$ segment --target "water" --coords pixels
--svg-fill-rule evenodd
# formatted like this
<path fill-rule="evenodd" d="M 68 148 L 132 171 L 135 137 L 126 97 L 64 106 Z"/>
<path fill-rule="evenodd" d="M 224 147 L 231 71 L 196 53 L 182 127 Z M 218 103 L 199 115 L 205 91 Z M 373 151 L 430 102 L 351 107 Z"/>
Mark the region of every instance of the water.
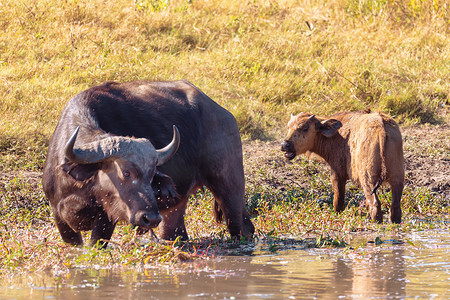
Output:
<path fill-rule="evenodd" d="M 353 238 L 352 245 L 360 249 L 350 251 L 341 249 L 310 249 L 281 251 L 274 253 L 259 251 L 250 256 L 226 256 L 179 264 L 174 266 L 162 265 L 139 269 L 73 270 L 66 276 L 58 281 L 49 275 L 41 274 L 32 274 L 28 277 L 18 279 L 13 287 L 0 289 L 0 299 L 99 299 L 105 297 L 109 299 L 449 299 L 450 277 L 450 234 L 446 231 L 432 231 L 405 235 L 393 238 L 381 237 L 382 244 L 366 243 L 374 238 L 366 235 Z"/>

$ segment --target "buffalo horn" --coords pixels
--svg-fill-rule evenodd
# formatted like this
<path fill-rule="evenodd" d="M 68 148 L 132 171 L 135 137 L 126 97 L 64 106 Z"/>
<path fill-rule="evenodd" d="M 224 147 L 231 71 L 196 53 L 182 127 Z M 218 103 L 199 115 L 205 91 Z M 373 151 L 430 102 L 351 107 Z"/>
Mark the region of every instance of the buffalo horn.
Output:
<path fill-rule="evenodd" d="M 65 146 L 65 155 L 68 160 L 72 161 L 76 161 L 76 157 L 73 151 L 73 148 L 79 131 L 79 127 L 77 127 L 72 135 L 69 139 Z"/>
<path fill-rule="evenodd" d="M 157 166 L 161 166 L 162 165 L 166 162 L 177 152 L 180 142 L 180 135 L 178 129 L 174 124 L 173 126 L 173 138 L 171 142 L 168 145 L 161 149 L 157 149 L 156 151 L 158 156 L 158 161 Z"/>
<path fill-rule="evenodd" d="M 316 116 L 314 114 L 310 116 L 309 119 L 310 120 L 311 120 Z"/>
<path fill-rule="evenodd" d="M 72 135 L 69 139 L 65 146 L 64 152 L 67 159 L 73 162 L 81 164 L 90 164 L 99 162 L 104 160 L 110 157 L 115 156 L 124 151 L 125 147 L 120 147 L 124 144 L 129 144 L 131 138 L 117 136 L 109 137 L 93 142 L 85 144 L 83 146 L 74 149 L 74 145 L 79 131 L 79 127 L 77 127 Z"/>

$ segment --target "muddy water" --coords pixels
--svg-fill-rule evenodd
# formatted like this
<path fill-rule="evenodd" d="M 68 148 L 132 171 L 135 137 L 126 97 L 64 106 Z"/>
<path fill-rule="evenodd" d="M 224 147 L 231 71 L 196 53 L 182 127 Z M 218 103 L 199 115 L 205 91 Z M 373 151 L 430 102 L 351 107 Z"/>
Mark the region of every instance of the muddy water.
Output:
<path fill-rule="evenodd" d="M 356 250 L 330 249 L 308 249 L 279 251 L 274 254 L 257 248 L 251 256 L 226 256 L 170 266 L 154 266 L 140 269 L 126 270 L 72 270 L 65 279 L 56 284 L 55 279 L 42 274 L 23 278 L 14 286 L 0 290 L 0 299 L 98 299 L 102 298 L 109 299 L 413 299 L 450 299 L 450 234 L 446 231 L 431 231 L 399 236 L 383 237 L 374 244 L 376 235 L 357 236 L 351 241 Z"/>

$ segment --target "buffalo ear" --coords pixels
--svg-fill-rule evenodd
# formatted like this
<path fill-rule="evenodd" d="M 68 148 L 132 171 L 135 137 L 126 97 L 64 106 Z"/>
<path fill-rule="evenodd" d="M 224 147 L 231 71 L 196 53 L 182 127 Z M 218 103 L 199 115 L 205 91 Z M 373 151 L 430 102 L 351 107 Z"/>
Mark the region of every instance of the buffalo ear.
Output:
<path fill-rule="evenodd" d="M 99 164 L 80 164 L 68 161 L 60 166 L 64 173 L 65 173 L 71 176 L 71 177 L 77 181 L 79 181 L 83 182 L 93 177 L 98 170 L 99 170 Z"/>
<path fill-rule="evenodd" d="M 175 184 L 171 177 L 158 171 L 157 171 L 153 177 L 152 186 L 157 202 L 159 210 L 163 212 L 177 205 L 180 201 L 180 195 L 176 191 Z"/>
<path fill-rule="evenodd" d="M 328 119 L 330 120 L 326 120 L 320 123 L 319 130 L 323 136 L 324 135 L 326 137 L 332 137 L 337 131 L 341 126 L 342 128 L 342 124 L 340 121 L 333 119 Z"/>

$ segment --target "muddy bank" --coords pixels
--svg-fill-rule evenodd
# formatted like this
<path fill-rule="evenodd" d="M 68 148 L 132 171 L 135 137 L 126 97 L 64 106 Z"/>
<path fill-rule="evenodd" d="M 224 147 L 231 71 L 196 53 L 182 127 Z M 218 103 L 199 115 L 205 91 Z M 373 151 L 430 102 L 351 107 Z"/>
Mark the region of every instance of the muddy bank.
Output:
<path fill-rule="evenodd" d="M 406 169 L 406 185 L 415 188 L 426 188 L 443 196 L 450 201 L 450 125 L 433 126 L 429 125 L 402 128 Z M 258 141 L 243 141 L 244 162 L 247 185 L 265 186 L 281 190 L 297 188 L 310 189 L 312 176 L 321 176 L 324 182 L 328 182 L 329 170 L 325 163 L 314 163 L 301 156 L 290 162 L 285 159 L 280 150 L 280 144 L 281 140 L 264 142 Z M 0 188 L 5 184 L 16 177 L 25 178 L 32 189 L 39 188 L 42 174 L 41 172 L 16 171 L 6 172 L 0 171 Z"/>
<path fill-rule="evenodd" d="M 431 126 L 423 125 L 404 128 L 402 129 L 406 174 L 406 185 L 415 188 L 423 187 L 442 195 L 450 201 L 450 125 Z M 245 170 L 248 184 L 265 185 L 282 190 L 295 187 L 308 189 L 310 186 L 311 176 L 322 176 L 324 180 L 329 177 L 329 169 L 325 163 L 314 163 L 301 156 L 290 162 L 283 157 L 280 148 L 281 140 L 268 142 L 254 141 L 244 141 L 243 146 Z"/>

